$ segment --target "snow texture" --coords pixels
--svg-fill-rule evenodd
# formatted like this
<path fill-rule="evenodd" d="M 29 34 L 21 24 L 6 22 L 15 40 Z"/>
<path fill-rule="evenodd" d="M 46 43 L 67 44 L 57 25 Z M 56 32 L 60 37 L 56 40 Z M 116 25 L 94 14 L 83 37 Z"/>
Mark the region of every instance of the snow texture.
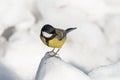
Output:
<path fill-rule="evenodd" d="M 70 65 L 64 61 L 58 56 L 51 56 L 50 53 L 52 52 L 47 52 L 43 58 L 42 59 L 37 72 L 36 79 L 34 80 L 91 80 L 87 75 L 78 69 L 77 69 L 71 65 Z"/>
<path fill-rule="evenodd" d="M 1 63 L 0 64 L 0 80 L 20 80 L 15 73 L 12 72 L 14 71 L 12 71 L 4 65 Z"/>
<path fill-rule="evenodd" d="M 100 67 L 96 69 L 89 73 L 89 76 L 94 80 L 119 80 L 120 78 L 120 62 L 118 62 L 118 63 L 107 66 Z"/>

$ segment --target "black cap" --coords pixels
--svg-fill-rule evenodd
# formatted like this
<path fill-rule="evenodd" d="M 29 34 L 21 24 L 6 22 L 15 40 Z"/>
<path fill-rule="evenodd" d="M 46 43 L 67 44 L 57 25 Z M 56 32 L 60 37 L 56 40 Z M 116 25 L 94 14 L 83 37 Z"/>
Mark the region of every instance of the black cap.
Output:
<path fill-rule="evenodd" d="M 45 24 L 41 30 L 42 31 L 44 31 L 48 33 L 54 34 L 55 33 L 55 29 L 52 25 L 48 24 Z"/>

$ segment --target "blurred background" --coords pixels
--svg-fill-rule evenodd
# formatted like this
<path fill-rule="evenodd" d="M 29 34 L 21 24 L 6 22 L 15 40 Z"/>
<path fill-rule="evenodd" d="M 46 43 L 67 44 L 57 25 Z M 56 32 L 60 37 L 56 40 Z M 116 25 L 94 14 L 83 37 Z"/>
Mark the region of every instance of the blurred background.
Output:
<path fill-rule="evenodd" d="M 46 52 L 51 50 L 51 48 L 49 48 L 42 43 L 39 36 L 40 34 L 41 27 L 45 24 L 50 24 L 54 26 L 55 27 L 65 29 L 71 27 L 77 27 L 77 30 L 74 31 L 69 34 L 66 42 L 62 48 L 59 53 L 59 55 L 63 60 L 77 68 L 81 70 L 89 76 L 90 76 L 94 77 L 96 73 L 97 74 L 101 73 L 103 71 L 97 72 L 96 71 L 97 69 L 105 67 L 105 71 L 106 70 L 106 66 L 110 68 L 112 73 L 114 74 L 114 70 L 112 66 L 117 66 L 117 69 L 120 68 L 119 61 L 120 63 L 120 0 L 0 0 L 0 80 L 33 80 L 34 78 L 40 61 Z M 120 72 L 115 70 L 115 74 L 120 73 Z M 113 80 L 120 80 L 120 76 L 119 78 Z"/>

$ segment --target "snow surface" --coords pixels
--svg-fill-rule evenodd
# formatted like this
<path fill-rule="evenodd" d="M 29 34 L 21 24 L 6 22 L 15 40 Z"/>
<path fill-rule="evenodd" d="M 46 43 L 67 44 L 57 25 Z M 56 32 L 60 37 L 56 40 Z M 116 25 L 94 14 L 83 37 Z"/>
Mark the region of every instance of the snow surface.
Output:
<path fill-rule="evenodd" d="M 53 49 L 46 46 L 42 43 L 39 37 L 41 27 L 45 24 L 50 24 L 58 28 L 65 29 L 71 27 L 77 27 L 77 29 L 67 35 L 67 40 L 59 52 L 59 55 L 62 60 L 54 57 L 47 60 L 44 60 L 48 63 L 39 66 L 47 66 L 41 69 L 45 72 L 39 74 L 44 74 L 45 77 L 40 80 L 46 80 L 50 78 L 60 79 L 59 75 L 64 76 L 68 79 L 68 74 L 71 78 L 78 79 L 82 76 L 77 75 L 86 75 L 81 78 L 85 79 L 88 77 L 93 78 L 90 80 L 120 80 L 120 73 L 119 69 L 120 57 L 120 22 L 119 24 L 120 18 L 120 0 L 0 0 L 0 63 L 0 74 L 6 75 L 13 74 L 13 76 L 7 76 L 13 79 L 17 80 L 18 76 L 21 80 L 34 80 L 40 61 L 44 56 L 46 52 Z M 9 31 L 9 28 L 14 26 L 14 30 Z M 1 75 L 3 79 L 1 80 L 7 80 Z M 52 75 L 53 71 L 56 77 Z M 53 66 L 57 67 L 54 70 Z M 70 70 L 67 72 L 63 72 L 65 71 Z M 7 28 L 8 30 L 6 33 Z M 43 75 L 38 75 L 41 76 Z"/>
<path fill-rule="evenodd" d="M 89 76 L 94 80 L 119 80 L 120 78 L 120 62 L 118 62 L 118 63 L 107 66 L 100 67 L 96 69 L 89 73 Z"/>
<path fill-rule="evenodd" d="M 87 75 L 78 69 L 74 67 L 71 65 L 70 65 L 64 61 L 58 56 L 55 56 L 51 57 L 50 52 L 47 52 L 46 54 L 42 59 L 37 72 L 36 79 L 34 80 L 91 80 Z"/>
<path fill-rule="evenodd" d="M 20 78 L 18 78 L 16 74 L 3 64 L 1 62 L 0 64 L 0 80 L 20 80 Z"/>

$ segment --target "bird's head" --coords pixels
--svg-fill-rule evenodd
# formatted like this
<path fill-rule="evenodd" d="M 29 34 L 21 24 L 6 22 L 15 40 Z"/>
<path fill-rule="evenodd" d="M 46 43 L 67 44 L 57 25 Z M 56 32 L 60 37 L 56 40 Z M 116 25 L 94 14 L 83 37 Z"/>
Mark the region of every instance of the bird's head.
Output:
<path fill-rule="evenodd" d="M 48 24 L 46 24 L 46 26 L 45 24 L 41 30 L 41 35 L 46 38 L 51 38 L 55 33 L 55 28 L 52 26 Z"/>

